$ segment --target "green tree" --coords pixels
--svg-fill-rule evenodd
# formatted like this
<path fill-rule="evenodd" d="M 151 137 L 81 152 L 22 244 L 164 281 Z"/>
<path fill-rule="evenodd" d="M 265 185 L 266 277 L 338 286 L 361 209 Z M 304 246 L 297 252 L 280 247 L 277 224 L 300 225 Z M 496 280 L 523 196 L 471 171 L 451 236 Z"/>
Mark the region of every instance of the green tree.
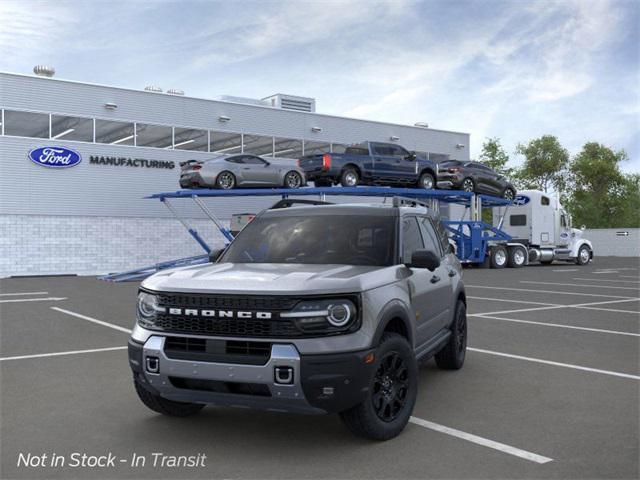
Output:
<path fill-rule="evenodd" d="M 640 176 L 636 174 L 625 175 L 621 172 L 619 163 L 628 159 L 626 153 L 622 150 L 616 152 L 609 148 L 596 142 L 588 142 L 573 159 L 569 168 L 570 176 L 569 198 L 567 202 L 567 206 L 573 217 L 576 225 L 584 224 L 591 228 L 634 227 L 640 226 L 639 202 L 640 198 Z"/>
<path fill-rule="evenodd" d="M 499 173 L 506 176 L 511 176 L 513 173 L 513 168 L 507 166 L 510 159 L 508 155 L 502 146 L 499 138 L 495 137 L 491 138 L 487 138 L 483 144 L 482 151 L 479 157 L 480 162 Z"/>
<path fill-rule="evenodd" d="M 559 193 L 565 189 L 566 183 L 566 169 L 569 162 L 569 152 L 563 148 L 556 137 L 552 135 L 544 135 L 539 138 L 531 140 L 526 144 L 518 144 L 516 152 L 526 157 L 524 163 L 517 173 L 517 178 L 519 186 L 538 189 L 548 192 L 552 188 Z"/>

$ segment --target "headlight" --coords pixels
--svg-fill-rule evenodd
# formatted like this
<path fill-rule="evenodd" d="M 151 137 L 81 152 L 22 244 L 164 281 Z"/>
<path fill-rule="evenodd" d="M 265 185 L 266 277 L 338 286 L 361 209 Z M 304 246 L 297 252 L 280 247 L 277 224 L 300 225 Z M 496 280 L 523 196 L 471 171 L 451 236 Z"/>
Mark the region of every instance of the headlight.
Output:
<path fill-rule="evenodd" d="M 155 324 L 157 313 L 164 310 L 164 308 L 160 307 L 158 303 L 158 296 L 144 292 L 139 292 L 137 302 L 137 319 L 140 326 L 148 328 L 157 328 Z"/>
<path fill-rule="evenodd" d="M 358 328 L 357 322 L 358 318 L 356 305 L 353 300 L 346 299 L 329 299 L 307 300 L 300 302 L 292 311 L 279 314 L 281 318 L 289 318 L 293 320 L 300 329 L 306 333 L 343 333 L 347 331 L 352 331 Z"/>

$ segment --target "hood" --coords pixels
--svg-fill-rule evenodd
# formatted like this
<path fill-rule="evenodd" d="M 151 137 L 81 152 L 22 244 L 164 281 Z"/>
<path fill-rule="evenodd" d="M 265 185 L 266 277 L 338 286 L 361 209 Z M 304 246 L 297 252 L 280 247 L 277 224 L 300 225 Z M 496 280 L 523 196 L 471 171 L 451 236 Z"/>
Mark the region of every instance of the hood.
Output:
<path fill-rule="evenodd" d="M 355 293 L 379 287 L 396 281 L 403 276 L 399 265 L 389 267 L 367 266 L 298 264 L 250 264 L 216 263 L 186 267 L 160 272 L 146 279 L 141 286 L 150 290 L 201 293 L 218 293 L 260 295 L 266 294 L 299 295 L 335 293 Z"/>

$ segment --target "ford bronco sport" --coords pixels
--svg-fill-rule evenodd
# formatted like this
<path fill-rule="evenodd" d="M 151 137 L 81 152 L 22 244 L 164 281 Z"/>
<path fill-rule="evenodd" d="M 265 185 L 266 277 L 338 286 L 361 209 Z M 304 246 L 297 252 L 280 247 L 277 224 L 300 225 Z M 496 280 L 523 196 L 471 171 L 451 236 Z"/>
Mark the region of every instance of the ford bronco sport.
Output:
<path fill-rule="evenodd" d="M 136 325 L 129 341 L 129 360 L 137 393 L 145 406 L 164 415 L 183 416 L 194 414 L 208 404 L 257 408 L 273 411 L 308 413 L 339 413 L 346 426 L 356 434 L 381 441 L 398 435 L 408 423 L 418 391 L 418 362 L 434 356 L 439 368 L 460 369 L 464 363 L 466 347 L 466 302 L 459 261 L 451 251 L 446 232 L 435 213 L 412 200 L 395 198 L 392 205 L 298 205 L 295 200 L 263 211 L 240 232 L 224 251 L 212 253 L 212 264 L 179 268 L 158 273 L 143 281 L 138 296 Z"/>

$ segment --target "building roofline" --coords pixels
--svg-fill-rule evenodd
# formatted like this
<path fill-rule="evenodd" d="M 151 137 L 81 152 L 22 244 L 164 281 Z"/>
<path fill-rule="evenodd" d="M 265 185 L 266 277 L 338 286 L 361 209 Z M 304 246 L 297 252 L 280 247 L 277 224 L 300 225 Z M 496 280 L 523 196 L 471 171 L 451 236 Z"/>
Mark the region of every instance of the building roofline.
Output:
<path fill-rule="evenodd" d="M 252 108 L 267 109 L 271 111 L 284 111 L 289 113 L 341 119 L 372 123 L 391 126 L 395 126 L 423 131 L 430 131 L 471 136 L 469 132 L 465 132 L 432 128 L 418 127 L 414 125 L 410 125 L 366 119 L 365 119 L 313 112 L 304 112 L 298 111 L 259 105 L 247 104 L 222 100 L 209 99 L 201 97 L 196 97 L 185 95 L 178 95 L 168 94 L 164 92 L 156 92 L 96 83 L 92 83 L 66 79 L 42 77 L 28 74 L 0 71 L 0 75 L 8 75 L 46 81 L 55 81 L 96 87 L 113 89 L 150 95 L 162 95 L 166 97 L 174 97 L 179 99 L 188 98 L 207 102 L 246 106 Z M 303 99 L 308 97 L 299 97 Z"/>

